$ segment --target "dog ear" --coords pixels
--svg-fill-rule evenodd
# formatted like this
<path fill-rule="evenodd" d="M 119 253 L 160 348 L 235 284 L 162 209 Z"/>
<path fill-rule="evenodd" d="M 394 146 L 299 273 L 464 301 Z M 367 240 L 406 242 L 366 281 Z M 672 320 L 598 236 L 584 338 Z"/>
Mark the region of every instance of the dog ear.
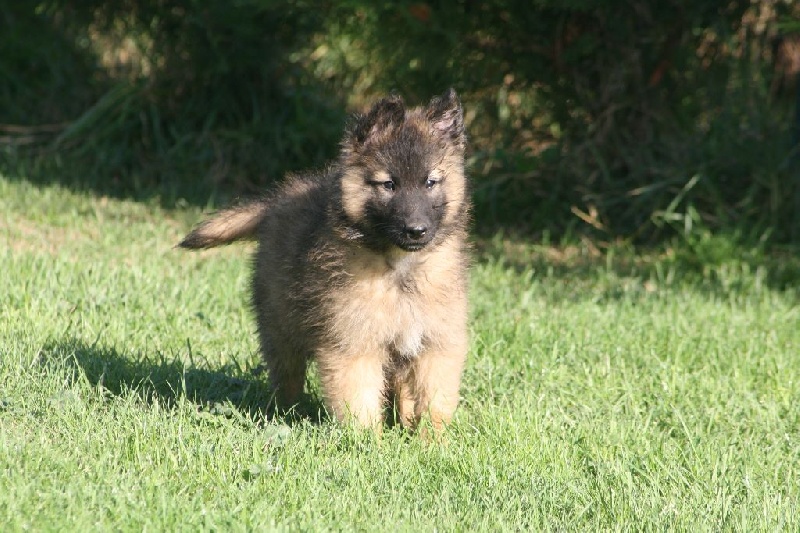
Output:
<path fill-rule="evenodd" d="M 457 146 L 462 147 L 466 144 L 463 115 L 463 110 L 459 99 L 454 89 L 450 88 L 443 95 L 435 97 L 430 101 L 426 109 L 426 116 L 431 124 L 435 132 Z"/>
<path fill-rule="evenodd" d="M 365 144 L 372 136 L 404 121 L 406 108 L 403 100 L 399 95 L 391 95 L 375 103 L 366 114 L 355 115 L 347 129 L 345 142 L 353 148 Z"/>

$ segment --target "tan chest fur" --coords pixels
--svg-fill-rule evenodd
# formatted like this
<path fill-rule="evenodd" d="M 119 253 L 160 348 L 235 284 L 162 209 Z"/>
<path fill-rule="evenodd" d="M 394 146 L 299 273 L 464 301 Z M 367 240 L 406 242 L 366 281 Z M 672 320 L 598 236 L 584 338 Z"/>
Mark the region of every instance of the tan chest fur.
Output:
<path fill-rule="evenodd" d="M 462 296 L 454 268 L 446 268 L 447 259 L 457 259 L 442 251 L 426 254 L 401 253 L 387 258 L 370 254 L 356 254 L 346 267 L 351 282 L 334 294 L 328 303 L 334 324 L 330 331 L 336 338 L 336 343 L 348 353 L 388 349 L 390 356 L 410 359 L 418 355 L 428 342 L 438 342 L 442 330 L 450 320 L 457 320 L 462 311 Z"/>

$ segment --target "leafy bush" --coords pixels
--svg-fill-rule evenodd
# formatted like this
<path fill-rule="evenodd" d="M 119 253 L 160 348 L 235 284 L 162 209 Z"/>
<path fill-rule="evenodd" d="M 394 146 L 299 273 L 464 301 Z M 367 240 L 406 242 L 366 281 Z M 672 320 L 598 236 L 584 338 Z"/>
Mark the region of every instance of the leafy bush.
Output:
<path fill-rule="evenodd" d="M 33 6 L 3 8 L 12 28 L 23 18 L 29 29 L 13 36 L 16 41 L 8 44 L 10 50 L 26 43 L 29 62 L 51 64 L 49 48 L 29 41 L 34 28 L 60 34 L 74 56 L 84 59 L 68 79 L 68 91 L 81 94 L 83 105 L 78 112 L 38 112 L 38 93 L 33 89 L 37 84 L 46 86 L 50 74 L 32 70 L 20 74 L 19 90 L 8 96 L 21 111 L 15 119 L 33 126 L 40 122 L 66 121 L 65 125 L 46 147 L 69 159 L 64 169 L 87 175 L 105 189 L 132 189 L 183 181 L 185 194 L 198 187 L 206 191 L 218 184 L 234 185 L 238 189 L 279 178 L 285 171 L 322 163 L 334 152 L 332 139 L 340 133 L 344 115 L 337 100 L 304 71 L 293 54 L 305 45 L 320 23 L 319 14 L 298 2 L 209 2 L 186 0 L 75 3 L 55 0 Z M 0 56 L 0 64 L 8 64 L 12 58 L 6 54 Z M 51 94 L 48 100 L 60 103 L 59 94 Z M 21 155 L 16 142 L 12 155 Z M 53 173 L 53 166 L 46 166 L 44 173 Z"/>
<path fill-rule="evenodd" d="M 477 162 L 479 217 L 534 230 L 566 230 L 579 219 L 601 237 L 629 236 L 635 238 L 660 236 L 696 213 L 696 222 L 713 227 L 743 224 L 777 228 L 774 236 L 785 239 L 798 234 L 796 169 L 787 164 L 790 147 L 787 105 L 773 100 L 769 90 L 771 74 L 770 51 L 778 17 L 800 12 L 789 3 L 761 2 L 603 1 L 472 2 L 447 0 L 434 3 L 351 4 L 328 30 L 329 41 L 350 44 L 354 32 L 365 42 L 355 55 L 351 46 L 339 46 L 339 60 L 323 62 L 321 72 L 345 70 L 351 57 L 360 65 L 380 65 L 380 76 L 369 68 L 353 86 L 376 93 L 392 89 L 419 97 L 452 82 L 468 96 Z"/>
<path fill-rule="evenodd" d="M 71 172 L 113 191 L 184 185 L 176 195 L 245 190 L 273 181 L 287 171 L 317 165 L 334 155 L 346 108 L 358 108 L 387 91 L 397 91 L 416 103 L 454 85 L 465 101 L 474 150 L 473 170 L 480 228 L 503 224 L 527 232 L 563 233 L 577 227 L 600 238 L 652 239 L 700 225 L 711 229 L 743 225 L 780 241 L 800 237 L 798 167 L 791 159 L 791 100 L 780 100 L 773 89 L 772 45 L 782 19 L 784 31 L 798 18 L 799 8 L 789 1 L 732 2 L 537 0 L 533 2 L 454 0 L 377 3 L 355 0 L 345 2 L 152 0 L 74 2 L 53 0 L 0 7 L 0 29 L 7 37 L 0 46 L 0 71 L 11 74 L 0 87 L 0 101 L 10 109 L 4 151 L 8 162 L 49 175 Z"/>

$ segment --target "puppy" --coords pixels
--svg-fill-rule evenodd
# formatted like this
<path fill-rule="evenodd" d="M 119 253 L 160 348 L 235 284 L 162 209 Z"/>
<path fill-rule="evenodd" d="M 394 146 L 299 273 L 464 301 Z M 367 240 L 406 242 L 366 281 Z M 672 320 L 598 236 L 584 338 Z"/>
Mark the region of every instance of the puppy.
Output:
<path fill-rule="evenodd" d="M 462 106 L 452 88 L 423 107 L 408 108 L 397 95 L 378 101 L 367 113 L 354 116 L 344 134 L 338 159 L 324 171 L 294 176 L 262 198 L 225 209 L 187 235 L 180 245 L 185 248 L 208 248 L 244 239 L 257 239 L 252 282 L 252 303 L 256 314 L 261 350 L 280 405 L 294 404 L 302 392 L 309 361 L 316 360 L 326 407 L 341 421 L 353 421 L 365 427 L 380 427 L 386 403 L 393 398 L 401 423 L 413 429 L 426 417 L 437 431 L 450 421 L 459 400 L 459 385 L 468 349 L 467 315 L 469 194 L 465 168 L 465 137 Z"/>

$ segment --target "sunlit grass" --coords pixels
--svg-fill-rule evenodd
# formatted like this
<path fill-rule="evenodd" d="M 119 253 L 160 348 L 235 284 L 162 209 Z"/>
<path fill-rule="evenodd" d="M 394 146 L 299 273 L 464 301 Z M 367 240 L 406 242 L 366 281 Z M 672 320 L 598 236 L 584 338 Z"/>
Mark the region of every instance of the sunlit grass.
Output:
<path fill-rule="evenodd" d="M 709 262 L 696 265 L 697 245 L 642 252 L 619 247 L 601 256 L 584 245 L 545 247 L 501 237 L 479 243 L 472 279 L 472 346 L 457 419 L 448 432 L 446 445 L 427 443 L 389 427 L 380 440 L 336 425 L 323 412 L 312 377 L 309 394 L 294 417 L 266 421 L 263 410 L 269 394 L 259 366 L 253 323 L 246 304 L 250 250 L 244 245 L 193 255 L 172 247 L 200 215 L 199 210 L 169 211 L 154 205 L 102 198 L 0 177 L 0 521 L 10 530 L 382 529 L 427 530 L 585 529 L 792 530 L 799 529 L 800 459 L 800 314 L 797 255 L 774 257 L 756 250 L 743 250 L 721 235 L 699 240 Z"/>

